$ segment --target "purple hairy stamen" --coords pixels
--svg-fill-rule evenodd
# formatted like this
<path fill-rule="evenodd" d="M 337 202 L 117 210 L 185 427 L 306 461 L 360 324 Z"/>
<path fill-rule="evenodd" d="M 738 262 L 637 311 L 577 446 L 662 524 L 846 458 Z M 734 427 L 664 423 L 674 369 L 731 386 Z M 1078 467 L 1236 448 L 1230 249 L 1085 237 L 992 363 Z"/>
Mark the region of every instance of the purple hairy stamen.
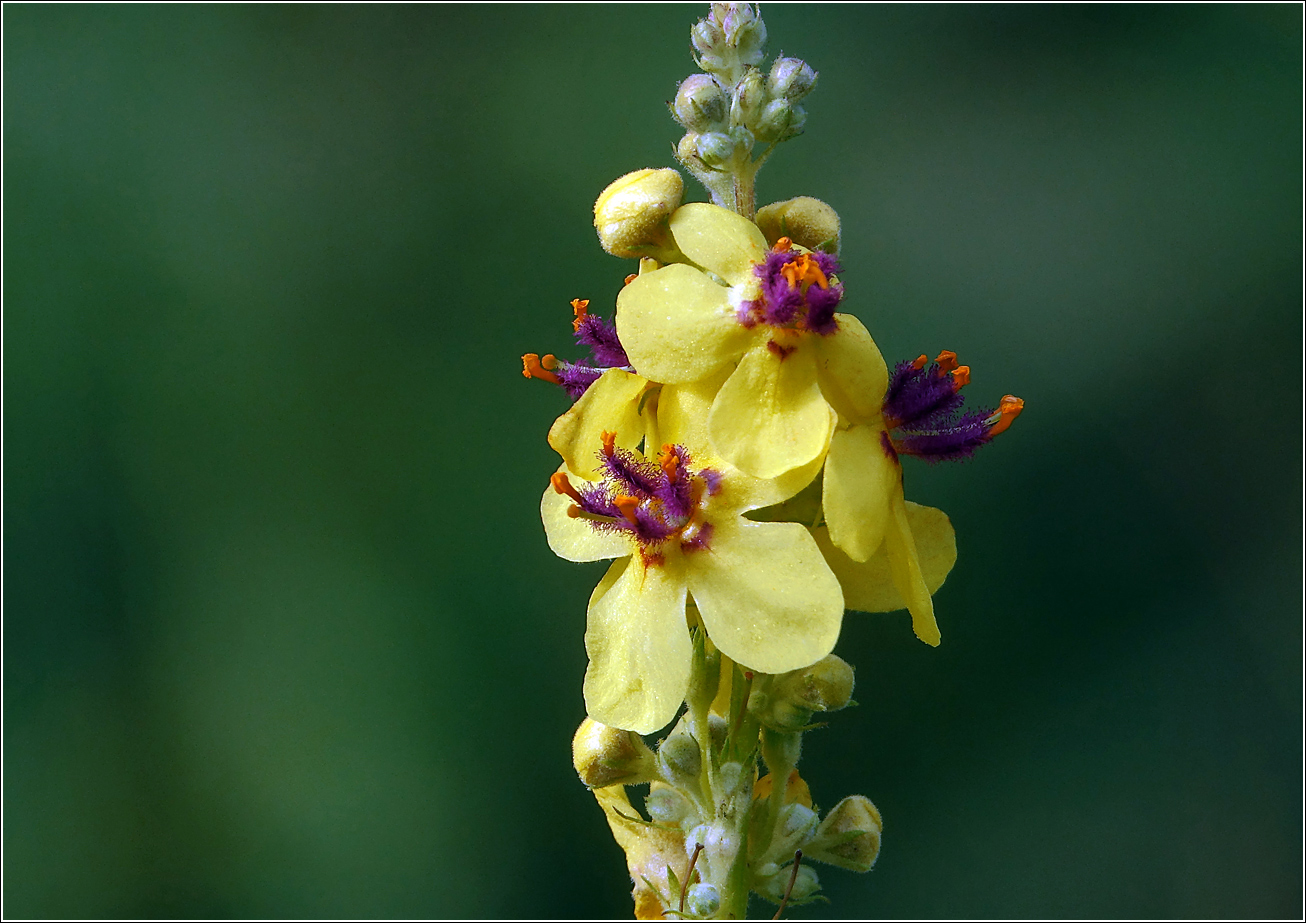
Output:
<path fill-rule="evenodd" d="M 885 422 L 893 436 L 885 435 L 886 449 L 894 453 L 912 455 L 930 462 L 968 459 L 982 445 L 990 440 L 995 418 L 991 409 L 963 410 L 964 398 L 960 391 L 970 371 L 956 366 L 954 353 L 943 353 L 939 360 L 949 357 L 949 367 L 938 361 L 926 364 L 923 356 L 916 362 L 899 362 L 892 374 L 883 407 Z"/>
<path fill-rule="evenodd" d="M 740 303 L 736 317 L 743 326 L 751 328 L 760 323 L 782 328 L 800 328 L 822 335 L 836 333 L 835 309 L 844 295 L 841 283 L 829 280 L 842 270 L 833 255 L 819 251 L 804 254 L 792 249 L 784 250 L 772 249 L 763 262 L 753 268 L 760 282 L 761 293 L 759 298 Z M 806 280 L 796 284 L 784 274 L 785 267 L 805 257 L 817 265 L 827 281 L 828 287 Z"/>
<path fill-rule="evenodd" d="M 578 507 L 591 526 L 600 530 L 628 535 L 645 546 L 655 548 L 670 540 L 680 539 L 682 550 L 691 551 L 707 547 L 712 527 L 697 518 L 700 496 L 713 494 L 720 490 L 721 474 L 709 468 L 694 471 L 690 466 L 690 456 L 681 445 L 666 447 L 667 459 L 662 465 L 643 459 L 632 452 L 614 445 L 599 453 L 603 482 L 580 488 Z"/>

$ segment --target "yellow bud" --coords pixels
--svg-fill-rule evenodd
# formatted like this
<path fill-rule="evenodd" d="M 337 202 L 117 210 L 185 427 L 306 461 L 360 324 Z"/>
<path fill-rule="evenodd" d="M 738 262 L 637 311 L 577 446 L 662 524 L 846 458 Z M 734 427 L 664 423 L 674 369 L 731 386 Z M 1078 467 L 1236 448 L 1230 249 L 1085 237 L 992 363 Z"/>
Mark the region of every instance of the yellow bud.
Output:
<path fill-rule="evenodd" d="M 863 796 L 853 795 L 845 798 L 832 809 L 818 828 L 813 839 L 803 847 L 804 857 L 813 859 L 853 871 L 868 872 L 875 864 L 880 847 L 882 828 L 882 818 L 871 801 Z"/>
<path fill-rule="evenodd" d="M 647 168 L 627 174 L 610 184 L 600 195 L 594 206 L 595 225 L 601 245 L 608 252 L 621 258 L 637 258 L 648 255 L 649 248 L 659 248 L 665 243 L 667 218 L 679 206 L 683 193 L 683 180 L 678 172 L 670 168 L 658 169 Z"/>
<path fill-rule="evenodd" d="M 633 732 L 606 726 L 586 717 L 573 738 L 573 763 L 582 781 L 590 788 L 601 788 L 621 784 L 637 784 L 650 781 L 657 777 L 656 758 L 640 736 Z"/>
<path fill-rule="evenodd" d="M 815 712 L 840 710 L 850 703 L 854 685 L 854 672 L 850 665 L 836 655 L 831 654 L 809 667 L 776 676 L 769 687 L 761 686 L 755 689 L 749 701 L 749 708 L 766 727 L 779 731 L 797 731 L 809 724 Z"/>
<path fill-rule="evenodd" d="M 812 197 L 802 196 L 765 206 L 757 212 L 756 222 L 769 243 L 774 244 L 780 237 L 787 237 L 795 243 L 810 250 L 821 249 L 837 254 L 840 243 L 840 220 L 834 209 L 822 201 Z"/>

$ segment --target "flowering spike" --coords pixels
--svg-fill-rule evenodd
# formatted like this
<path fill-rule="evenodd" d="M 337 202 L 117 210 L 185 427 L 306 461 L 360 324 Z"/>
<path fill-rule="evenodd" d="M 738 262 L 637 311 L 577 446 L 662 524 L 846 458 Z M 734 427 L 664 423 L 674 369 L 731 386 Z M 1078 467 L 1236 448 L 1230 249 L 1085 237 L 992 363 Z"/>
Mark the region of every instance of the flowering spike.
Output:
<path fill-rule="evenodd" d="M 557 361 L 555 356 L 548 354 L 542 358 L 537 354 L 529 353 L 522 356 L 523 368 L 523 376 L 527 378 L 533 378 L 557 384 L 562 384 L 561 380 L 553 370 L 557 368 Z"/>
<path fill-rule="evenodd" d="M 1013 395 L 1005 395 L 1000 402 L 999 408 L 986 422 L 992 421 L 989 425 L 987 436 L 991 438 L 1005 431 L 1023 410 L 1024 406 L 1024 400 Z"/>

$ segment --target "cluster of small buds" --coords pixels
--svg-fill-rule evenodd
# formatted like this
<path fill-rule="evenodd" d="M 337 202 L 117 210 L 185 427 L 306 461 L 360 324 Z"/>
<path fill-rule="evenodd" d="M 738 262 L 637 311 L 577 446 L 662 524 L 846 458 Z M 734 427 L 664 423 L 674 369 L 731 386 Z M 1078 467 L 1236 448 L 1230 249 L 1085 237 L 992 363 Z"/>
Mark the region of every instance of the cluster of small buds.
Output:
<path fill-rule="evenodd" d="M 676 146 L 677 157 L 712 193 L 717 204 L 726 204 L 726 180 L 741 181 L 751 189 L 752 177 L 774 145 L 803 133 L 807 115 L 800 101 L 813 90 L 818 75 L 805 61 L 790 57 L 777 58 L 766 75 L 759 68 L 765 53 L 766 29 L 754 6 L 746 3 L 713 3 L 710 16 L 693 27 L 691 38 L 697 64 L 704 72 L 683 80 L 670 107 L 675 118 L 687 131 Z M 756 163 L 751 156 L 757 143 L 769 146 Z"/>

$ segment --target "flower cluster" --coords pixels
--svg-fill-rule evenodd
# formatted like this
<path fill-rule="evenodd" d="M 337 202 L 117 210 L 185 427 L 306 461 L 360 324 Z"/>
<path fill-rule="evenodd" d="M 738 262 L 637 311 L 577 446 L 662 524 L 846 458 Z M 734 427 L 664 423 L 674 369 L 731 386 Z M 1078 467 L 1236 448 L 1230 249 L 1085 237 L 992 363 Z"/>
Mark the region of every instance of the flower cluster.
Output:
<path fill-rule="evenodd" d="M 636 898 L 651 915 L 713 916 L 734 898 L 721 892 L 743 861 L 751 889 L 778 901 L 811 897 L 817 882 L 801 855 L 865 871 L 879 849 L 879 814 L 865 798 L 846 799 L 821 823 L 795 769 L 799 739 L 815 714 L 847 705 L 852 691 L 852 669 L 832 654 L 845 611 L 909 611 L 915 635 L 931 646 L 941 641 L 932 599 L 957 559 L 953 529 L 945 513 L 905 500 L 902 459 L 963 460 L 1012 424 L 1024 402 L 1008 394 L 995 409 L 964 406 L 970 370 L 950 351 L 888 366 L 866 327 L 844 308 L 844 269 L 838 259 L 840 221 L 830 205 L 803 196 L 752 212 L 751 195 L 718 196 L 721 177 L 751 177 L 756 165 L 725 167 L 704 150 L 715 131 L 741 151 L 781 109 L 792 136 L 796 100 L 810 90 L 816 75 L 797 59 L 779 59 L 765 80 L 757 69 L 766 29 L 747 4 L 717 4 L 693 34 L 699 62 L 710 73 L 683 83 L 674 110 L 699 147 L 692 171 L 718 170 L 708 185 L 717 204 L 681 203 L 684 183 L 673 169 L 642 169 L 612 182 L 595 204 L 595 229 L 608 252 L 640 262 L 618 295 L 613 322 L 590 312 L 588 300 L 572 301 L 574 337 L 591 355 L 577 362 L 526 353 L 522 374 L 559 385 L 575 403 L 553 423 L 547 438 L 562 460 L 540 502 L 549 547 L 567 561 L 613 561 L 588 601 L 584 694 L 589 720 L 576 737 L 577 769 L 597 793 L 636 878 Z M 647 822 L 634 815 L 621 786 L 650 781 Z M 656 755 L 638 738 L 669 726 L 685 710 Z M 692 852 L 689 871 L 678 876 L 666 850 Z M 753 768 L 758 752 L 771 773 L 761 780 Z"/>

